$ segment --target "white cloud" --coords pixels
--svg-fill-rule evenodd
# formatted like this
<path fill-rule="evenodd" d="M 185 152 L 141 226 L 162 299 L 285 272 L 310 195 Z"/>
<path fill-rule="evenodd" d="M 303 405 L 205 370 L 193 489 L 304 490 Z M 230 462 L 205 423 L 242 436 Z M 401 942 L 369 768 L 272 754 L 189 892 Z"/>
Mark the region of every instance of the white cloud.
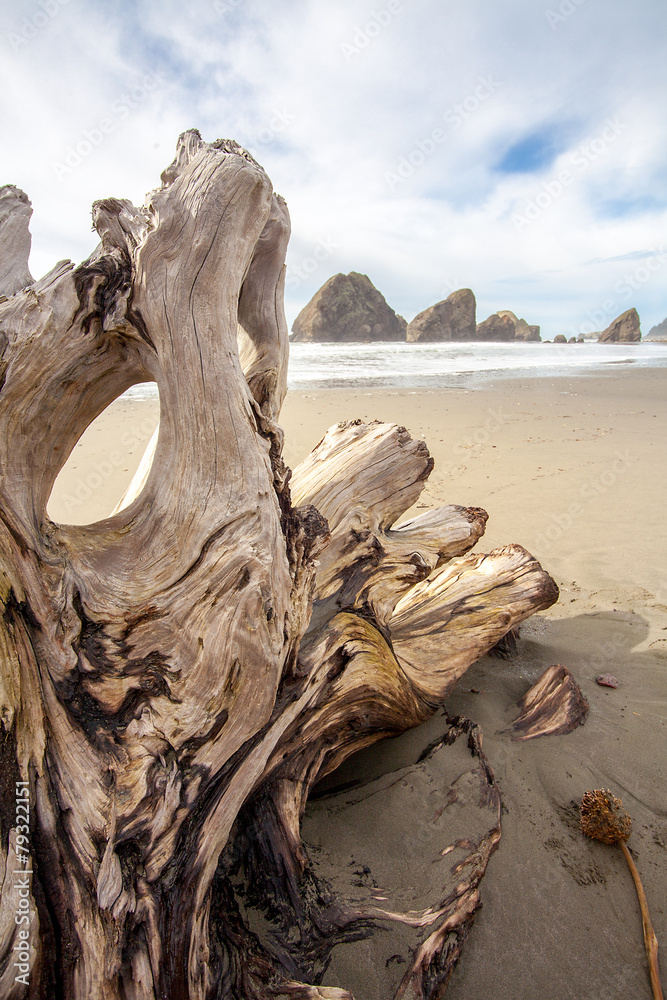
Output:
<path fill-rule="evenodd" d="M 652 0 L 636 0 L 630 17 L 622 0 L 587 0 L 552 28 L 546 15 L 557 3 L 511 0 L 499 5 L 477 0 L 379 0 L 375 5 L 359 0 L 202 0 L 185 4 L 171 0 L 142 0 L 108 5 L 99 0 L 48 0 L 54 16 L 17 45 L 41 8 L 38 3 L 17 8 L 5 0 L 0 30 L 5 182 L 18 183 L 34 201 L 32 273 L 42 273 L 61 257 L 83 258 L 96 243 L 89 225 L 91 201 L 111 194 L 141 201 L 171 159 L 177 134 L 194 125 L 207 138 L 232 137 L 249 146 L 289 202 L 294 231 L 287 259 L 294 280 L 288 284 L 287 309 L 290 320 L 327 277 L 339 270 L 365 271 L 406 319 L 461 284 L 475 289 L 481 319 L 497 308 L 509 308 L 542 326 L 545 338 L 578 326 L 604 302 L 639 308 L 645 330 L 667 315 L 666 268 L 651 271 L 626 300 L 619 289 L 641 262 L 608 259 L 664 248 L 667 208 L 663 194 L 667 134 L 662 106 L 666 72 L 662 48 L 664 13 Z M 501 170 L 504 156 L 530 136 L 555 137 L 554 161 L 524 173 Z M 625 126 L 584 168 L 571 161 L 604 131 L 608 118 Z M 560 194 L 547 199 L 566 168 L 574 175 Z M 516 227 L 531 201 L 539 210 L 526 226 Z M 315 268 L 300 266 L 321 246 Z M 70 148 L 72 169 L 58 171 Z"/>

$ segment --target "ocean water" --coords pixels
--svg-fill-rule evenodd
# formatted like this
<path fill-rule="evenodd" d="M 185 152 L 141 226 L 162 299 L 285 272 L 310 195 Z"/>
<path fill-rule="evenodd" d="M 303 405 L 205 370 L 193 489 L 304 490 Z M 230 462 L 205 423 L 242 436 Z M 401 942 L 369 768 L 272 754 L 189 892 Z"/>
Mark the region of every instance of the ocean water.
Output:
<path fill-rule="evenodd" d="M 484 343 L 447 343 L 431 344 L 377 343 L 333 344 L 291 344 L 287 386 L 294 390 L 324 389 L 387 388 L 480 388 L 492 381 L 519 377 L 523 379 L 600 374 L 629 367 L 667 367 L 667 343 L 612 344 Z M 156 395 L 155 383 L 142 383 L 131 388 L 125 395 L 131 398 L 145 398 Z"/>
<path fill-rule="evenodd" d="M 624 366 L 645 367 L 667 366 L 667 345 L 651 343 L 626 345 L 521 343 L 450 343 L 428 344 L 384 343 L 380 344 L 290 344 L 289 388 L 301 390 L 327 388 L 357 388 L 363 386 L 381 388 L 474 388 L 504 378 L 535 378 L 592 374 Z"/>

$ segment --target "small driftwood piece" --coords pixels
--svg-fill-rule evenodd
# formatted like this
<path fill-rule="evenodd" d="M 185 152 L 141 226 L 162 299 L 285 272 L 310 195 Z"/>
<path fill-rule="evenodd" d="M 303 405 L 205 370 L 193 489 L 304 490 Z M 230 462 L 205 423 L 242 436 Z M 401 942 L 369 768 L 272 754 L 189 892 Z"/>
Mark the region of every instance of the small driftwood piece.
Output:
<path fill-rule="evenodd" d="M 420 761 L 443 745 L 450 745 L 463 734 L 467 735 L 469 750 L 480 761 L 476 771 L 480 800 L 494 817 L 494 823 L 485 835 L 473 842 L 463 840 L 445 847 L 441 853 L 445 856 L 456 847 L 464 847 L 469 853 L 453 867 L 452 873 L 459 883 L 442 902 L 439 922 L 426 939 L 415 951 L 410 964 L 395 995 L 395 1000 L 426 997 L 439 997 L 443 995 L 474 921 L 475 912 L 481 904 L 479 887 L 491 856 L 497 848 L 501 837 L 502 800 L 491 766 L 482 749 L 482 734 L 480 728 L 461 716 L 447 718 L 450 727 L 445 736 L 427 749 Z M 450 795 L 457 793 L 452 788 Z"/>
<path fill-rule="evenodd" d="M 556 664 L 549 667 L 517 703 L 521 713 L 505 732 L 512 733 L 512 741 L 524 741 L 546 735 L 557 735 L 569 733 L 584 723 L 589 709 L 589 705 L 572 674 L 565 666 Z"/>
<path fill-rule="evenodd" d="M 346 422 L 333 429 L 291 478 L 281 458 L 282 432 L 276 421 L 286 391 L 287 331 L 282 304 L 289 213 L 261 167 L 237 144 L 223 139 L 208 146 L 193 130 L 179 140 L 176 158 L 142 208 L 114 198 L 95 203 L 92 214 L 101 244 L 82 266 L 64 262 L 36 283 L 27 272 L 27 201 L 10 191 L 11 212 L 0 215 L 4 302 L 0 302 L 0 596 L 1 801 L 13 804 L 15 787 L 28 791 L 31 871 L 29 980 L 31 1000 L 183 1000 L 346 997 L 344 990 L 319 988 L 308 971 L 313 953 L 322 963 L 338 939 L 367 932 L 384 916 L 356 917 L 323 896 L 301 843 L 300 821 L 310 788 L 355 750 L 419 724 L 433 713 L 465 670 L 522 619 L 557 600 L 555 582 L 524 549 L 512 545 L 483 556 L 468 552 L 483 532 L 486 514 L 454 505 L 395 526 L 419 495 L 433 464 L 425 445 L 394 425 Z M 58 525 L 45 512 L 54 481 L 85 428 L 127 387 L 149 379 L 158 383 L 162 416 L 153 459 L 124 509 L 88 527 Z M 18 935 L 12 879 L 19 849 L 13 808 L 0 810 L 0 952 L 3 998 L 23 997 L 24 987 L 5 977 Z M 241 903 L 259 891 L 266 919 L 288 943 L 268 948 L 244 922 Z M 419 959 L 426 984 L 447 940 L 443 930 Z"/>

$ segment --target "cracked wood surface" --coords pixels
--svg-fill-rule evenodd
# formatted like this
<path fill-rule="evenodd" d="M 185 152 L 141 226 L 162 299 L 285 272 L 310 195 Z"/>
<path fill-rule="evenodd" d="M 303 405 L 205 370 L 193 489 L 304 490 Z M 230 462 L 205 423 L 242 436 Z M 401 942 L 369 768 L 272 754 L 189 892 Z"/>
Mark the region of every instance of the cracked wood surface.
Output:
<path fill-rule="evenodd" d="M 32 806 L 33 904 L 40 926 L 31 968 L 31 997 L 62 996 L 72 1000 L 209 1000 L 213 997 L 347 997 L 346 991 L 317 987 L 317 972 L 338 940 L 370 931 L 373 921 L 411 919 L 410 915 L 361 914 L 329 899 L 300 844 L 300 822 L 311 785 L 357 749 L 428 719 L 463 671 L 511 627 L 558 596 L 552 580 L 523 548 L 511 545 L 485 556 L 468 553 L 485 530 L 486 512 L 453 505 L 399 524 L 420 493 L 433 465 L 426 447 L 396 425 L 347 421 L 333 428 L 292 476 L 281 459 L 282 432 L 276 422 L 286 390 L 287 334 L 282 302 L 289 213 L 261 167 L 234 141 L 205 142 L 194 130 L 180 137 L 175 159 L 141 209 L 116 198 L 94 203 L 93 216 L 101 245 L 79 268 L 65 261 L 37 283 L 28 276 L 24 234 L 6 270 L 8 298 L 0 304 L 0 346 L 4 379 L 0 396 L 0 521 L 2 753 L 7 779 L 28 781 Z M 123 507 L 104 521 L 81 527 L 53 524 L 45 513 L 53 483 L 85 428 L 127 387 L 146 379 L 158 382 L 161 407 L 160 430 Z M 277 948 L 250 931 L 241 911 L 255 884 L 275 925 Z M 429 996 L 449 930 L 428 937 L 412 996 Z M 29 204 L 12 192 L 0 234 L 26 233 Z M 0 952 L 6 958 L 16 941 L 6 876 L 0 910 Z M 13 863 L 12 817 L 2 816 L 0 870 Z M 472 895 L 458 915 L 466 927 L 477 904 Z"/>

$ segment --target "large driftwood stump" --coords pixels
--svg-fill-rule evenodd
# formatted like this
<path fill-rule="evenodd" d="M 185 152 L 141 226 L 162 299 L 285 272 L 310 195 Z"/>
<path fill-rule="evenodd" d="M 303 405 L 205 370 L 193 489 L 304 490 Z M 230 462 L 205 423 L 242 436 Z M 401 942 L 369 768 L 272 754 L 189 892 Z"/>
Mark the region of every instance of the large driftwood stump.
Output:
<path fill-rule="evenodd" d="M 466 554 L 485 530 L 484 511 L 451 506 L 394 526 L 419 495 L 433 464 L 424 445 L 397 426 L 348 422 L 334 427 L 292 477 L 282 462 L 278 416 L 286 389 L 287 333 L 281 304 L 289 213 L 261 167 L 234 142 L 204 143 L 194 130 L 181 136 L 175 160 L 141 210 L 120 199 L 96 202 L 92 216 L 102 244 L 81 267 L 65 261 L 36 283 L 27 270 L 29 202 L 16 188 L 3 188 L 1 261 L 0 523 L 2 760 L 0 982 L 1 996 L 65 1000 L 126 1000 L 348 996 L 316 985 L 334 943 L 386 919 L 432 928 L 400 995 L 432 996 L 444 978 L 441 959 L 458 902 L 466 922 L 476 906 L 475 881 L 436 911 L 400 913 L 346 907 L 319 887 L 300 840 L 300 820 L 310 788 L 355 750 L 420 723 L 435 711 L 462 673 L 519 621 L 556 600 L 556 585 L 526 551 L 514 545 L 484 555 Z M 45 510 L 56 477 L 86 426 L 125 389 L 147 379 L 158 383 L 162 417 L 152 465 L 131 504 L 100 523 L 78 527 L 52 524 Z M 240 903 L 251 896 L 264 913 L 268 930 L 247 927 Z M 27 877 L 30 922 L 17 922 L 17 880 Z M 15 799 L 28 801 L 29 824 L 16 817 Z M 18 983 L 14 955 L 23 955 L 30 967 Z M 494 827 L 478 861 L 497 841 Z"/>

